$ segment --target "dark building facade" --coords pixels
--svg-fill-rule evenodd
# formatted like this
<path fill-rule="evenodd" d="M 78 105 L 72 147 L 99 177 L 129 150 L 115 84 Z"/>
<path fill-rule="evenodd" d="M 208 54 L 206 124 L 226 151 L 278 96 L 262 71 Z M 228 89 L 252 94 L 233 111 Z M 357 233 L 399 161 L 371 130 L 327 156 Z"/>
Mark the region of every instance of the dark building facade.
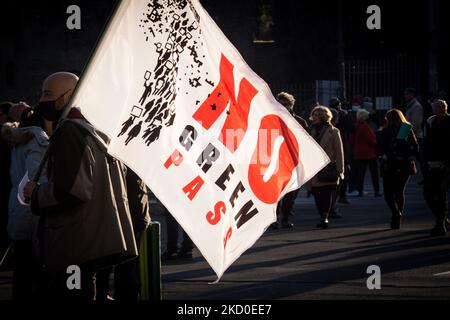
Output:
<path fill-rule="evenodd" d="M 449 4 L 442 0 L 420 0 L 415 2 L 382 0 L 375 3 L 366 0 L 352 1 L 326 0 L 303 1 L 293 0 L 280 1 L 270 0 L 231 0 L 227 1 L 201 0 L 202 4 L 249 64 L 275 91 L 285 87 L 299 88 L 295 95 L 301 95 L 303 88 L 317 80 L 339 80 L 343 69 L 339 69 L 339 60 L 344 59 L 346 63 L 345 74 L 347 96 L 358 94 L 370 96 L 389 95 L 395 96 L 396 103 L 400 103 L 403 86 L 415 86 L 424 96 L 430 92 L 430 61 L 436 66 L 438 89 L 448 89 L 448 45 L 445 32 L 448 28 L 448 22 L 444 16 Z M 0 100 L 26 101 L 34 104 L 37 100 L 42 80 L 50 73 L 63 70 L 81 73 L 116 2 L 112 0 L 10 1 L 1 1 L 0 38 Z M 82 30 L 69 30 L 66 26 L 67 6 L 77 4 L 81 9 Z M 367 6 L 377 4 L 381 9 L 381 30 L 367 30 Z M 434 16 L 430 12 L 430 8 L 434 8 Z"/>

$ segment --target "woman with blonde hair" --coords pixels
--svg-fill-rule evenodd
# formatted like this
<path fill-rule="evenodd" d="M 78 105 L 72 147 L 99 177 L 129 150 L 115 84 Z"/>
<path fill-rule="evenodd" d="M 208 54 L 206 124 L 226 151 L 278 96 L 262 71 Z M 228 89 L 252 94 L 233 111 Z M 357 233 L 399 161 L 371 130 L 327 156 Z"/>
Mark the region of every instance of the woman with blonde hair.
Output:
<path fill-rule="evenodd" d="M 344 158 L 341 138 L 339 130 L 331 124 L 332 114 L 329 108 L 322 106 L 317 106 L 312 110 L 310 118 L 312 123 L 311 128 L 311 135 L 318 143 L 327 154 L 330 159 L 330 163 L 324 168 L 308 183 L 315 200 L 316 206 L 321 217 L 321 222 L 316 226 L 319 228 L 328 229 L 328 219 L 333 200 L 333 191 L 336 191 L 340 179 L 343 175 L 344 171 Z"/>
<path fill-rule="evenodd" d="M 417 156 L 419 150 L 419 146 L 411 125 L 407 121 L 405 117 L 401 111 L 397 109 L 390 109 L 387 113 L 385 118 L 386 124 L 378 134 L 377 145 L 377 153 L 382 158 L 383 164 L 382 172 L 384 193 L 385 200 L 391 211 L 391 229 L 400 229 L 403 215 L 405 198 L 404 193 L 407 183 L 411 174 L 416 174 L 415 164 L 411 157 Z"/>

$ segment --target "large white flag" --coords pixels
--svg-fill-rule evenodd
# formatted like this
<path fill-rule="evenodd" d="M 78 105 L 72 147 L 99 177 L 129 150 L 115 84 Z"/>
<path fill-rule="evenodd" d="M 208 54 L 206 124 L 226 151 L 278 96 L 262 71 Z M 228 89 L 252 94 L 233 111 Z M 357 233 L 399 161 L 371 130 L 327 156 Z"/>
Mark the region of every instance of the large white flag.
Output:
<path fill-rule="evenodd" d="M 276 220 L 276 206 L 279 199 L 288 192 L 298 188 L 318 172 L 329 160 L 324 152 L 287 111 L 274 98 L 266 83 L 253 72 L 197 0 L 123 0 L 104 34 L 76 92 L 72 105 L 79 108 L 87 119 L 111 138 L 108 152 L 123 161 L 137 173 L 182 226 L 211 266 L 219 278 L 232 263 L 261 236 L 270 224 Z"/>

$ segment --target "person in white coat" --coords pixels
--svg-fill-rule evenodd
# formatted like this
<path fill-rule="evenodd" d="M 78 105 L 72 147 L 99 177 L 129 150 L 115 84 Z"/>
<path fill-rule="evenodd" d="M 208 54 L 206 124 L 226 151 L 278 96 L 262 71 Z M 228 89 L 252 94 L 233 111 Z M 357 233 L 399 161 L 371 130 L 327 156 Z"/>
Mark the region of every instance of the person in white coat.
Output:
<path fill-rule="evenodd" d="M 27 173 L 30 180 L 34 177 L 44 155 L 47 147 L 49 138 L 47 134 L 43 129 L 43 120 L 38 117 L 34 114 L 30 114 L 28 118 L 21 123 L 9 123 L 3 126 L 2 131 L 2 138 L 12 145 L 10 175 L 12 186 L 9 198 L 7 231 L 9 236 L 13 241 L 14 255 L 12 300 L 28 300 L 33 298 L 33 290 L 37 288 L 40 271 L 40 266 L 38 257 L 37 232 L 39 217 L 33 215 L 29 205 L 20 203 L 17 196 L 20 183 Z M 24 110 L 21 104 L 12 107 L 11 111 Z M 45 175 L 43 175 L 39 182 L 45 182 Z"/>

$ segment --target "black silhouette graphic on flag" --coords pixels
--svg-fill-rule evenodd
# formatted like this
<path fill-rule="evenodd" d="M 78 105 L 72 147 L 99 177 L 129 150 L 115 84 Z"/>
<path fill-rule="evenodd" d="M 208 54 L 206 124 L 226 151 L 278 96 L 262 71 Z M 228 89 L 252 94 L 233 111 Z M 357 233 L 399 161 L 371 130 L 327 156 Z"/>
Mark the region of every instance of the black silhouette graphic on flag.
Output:
<path fill-rule="evenodd" d="M 127 144 L 134 138 L 138 136 L 141 130 L 142 126 L 142 121 L 140 121 L 139 124 L 135 125 L 130 131 L 128 134 L 128 136 L 125 142 L 125 145 L 129 145 Z"/>
<path fill-rule="evenodd" d="M 118 137 L 128 134 L 124 145 L 128 145 L 134 138 L 141 137 L 148 147 L 159 138 L 161 132 L 164 128 L 173 125 L 176 116 L 175 101 L 179 88 L 176 87 L 178 73 L 180 72 L 178 64 L 183 53 L 192 59 L 192 64 L 187 67 L 192 76 L 188 78 L 185 72 L 185 79 L 192 89 L 202 86 L 202 82 L 213 84 L 207 78 L 202 80 L 201 69 L 203 63 L 200 59 L 198 50 L 203 44 L 200 40 L 201 31 L 199 27 L 199 17 L 195 9 L 188 0 L 153 0 L 148 3 L 138 26 L 143 29 L 146 43 L 157 35 L 166 39 L 164 43 L 152 41 L 151 47 L 156 53 L 157 58 L 156 65 L 153 70 L 144 70 L 143 90 L 138 102 L 138 106 L 134 105 L 130 112 L 130 118 L 122 124 L 122 128 Z M 139 123 L 133 126 L 138 118 Z"/>
<path fill-rule="evenodd" d="M 133 123 L 134 121 L 134 117 L 132 116 L 130 116 L 130 118 L 122 124 L 122 129 L 118 136 L 119 137 L 126 133 Z"/>

